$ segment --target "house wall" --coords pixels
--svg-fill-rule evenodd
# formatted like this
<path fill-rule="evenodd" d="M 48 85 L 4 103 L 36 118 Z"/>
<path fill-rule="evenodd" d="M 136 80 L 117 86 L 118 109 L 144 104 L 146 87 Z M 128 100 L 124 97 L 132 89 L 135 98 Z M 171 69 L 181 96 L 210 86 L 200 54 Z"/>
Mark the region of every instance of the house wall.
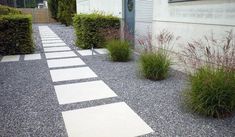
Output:
<path fill-rule="evenodd" d="M 152 0 L 136 0 L 136 4 L 135 8 L 136 8 L 135 14 L 136 34 L 139 35 L 145 35 L 147 33 L 152 31 L 152 26 L 153 10 L 153 5 Z"/>
<path fill-rule="evenodd" d="M 122 13 L 122 0 L 77 0 L 77 13 L 88 13 L 97 12 L 102 12 L 106 14 L 111 14 L 120 18 L 123 18 Z"/>
<path fill-rule="evenodd" d="M 174 33 L 175 36 L 179 36 L 181 37 L 174 47 L 173 51 L 179 52 L 183 49 L 186 43 L 193 40 L 199 39 L 206 35 L 211 35 L 212 32 L 215 38 L 220 38 L 225 36 L 226 32 L 232 29 L 235 30 L 235 0 L 203 0 L 184 2 L 174 3 L 170 3 L 166 0 L 153 0 L 153 23 L 152 27 L 153 35 L 157 35 L 161 30 L 165 29 L 169 31 Z"/>
<path fill-rule="evenodd" d="M 135 37 L 136 41 L 135 42 L 135 46 L 136 50 L 141 50 L 142 47 L 139 46 L 138 41 L 139 38 L 144 37 L 149 33 L 152 33 L 152 29 L 153 13 L 153 0 L 135 0 L 136 3 L 135 8 Z"/>

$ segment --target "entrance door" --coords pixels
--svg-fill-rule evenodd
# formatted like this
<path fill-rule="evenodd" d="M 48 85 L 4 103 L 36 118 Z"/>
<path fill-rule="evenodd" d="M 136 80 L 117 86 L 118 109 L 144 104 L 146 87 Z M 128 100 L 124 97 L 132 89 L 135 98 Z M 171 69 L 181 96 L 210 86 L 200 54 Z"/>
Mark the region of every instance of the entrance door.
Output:
<path fill-rule="evenodd" d="M 125 38 L 130 39 L 127 37 L 132 37 L 132 43 L 134 43 L 135 26 L 135 0 L 125 0 L 125 9 L 124 7 L 125 13 L 125 30 L 128 31 L 128 34 L 126 34 Z M 132 35 L 130 36 L 127 35 Z"/>

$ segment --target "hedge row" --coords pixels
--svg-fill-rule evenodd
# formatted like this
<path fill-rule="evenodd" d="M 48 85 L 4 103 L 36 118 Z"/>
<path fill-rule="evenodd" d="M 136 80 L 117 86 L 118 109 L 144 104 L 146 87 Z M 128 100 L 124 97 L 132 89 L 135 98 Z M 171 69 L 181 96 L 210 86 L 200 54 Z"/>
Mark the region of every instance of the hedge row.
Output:
<path fill-rule="evenodd" d="M 76 45 L 84 49 L 87 49 L 92 47 L 103 47 L 106 41 L 106 37 L 108 37 L 112 36 L 116 37 L 117 36 L 113 33 L 118 32 L 119 34 L 120 26 L 120 22 L 119 18 L 109 15 L 107 16 L 95 13 L 91 14 L 81 14 L 75 15 L 74 20 L 74 26 L 76 34 L 77 39 L 76 40 Z"/>
<path fill-rule="evenodd" d="M 21 14 L 21 11 L 17 10 L 17 9 L 6 6 L 0 5 L 0 16 L 3 15 L 16 14 Z"/>
<path fill-rule="evenodd" d="M 35 52 L 34 51 L 34 45 L 32 35 L 32 17 L 29 15 L 18 14 L 17 10 L 13 9 L 8 15 L 0 15 L 0 54 L 3 55 L 26 54 Z M 0 6 L 1 11 L 3 11 L 1 8 Z M 2 8 L 5 9 L 5 8 L 6 7 Z M 6 11 L 5 14 L 7 14 Z M 15 13 L 17 14 L 12 14 Z"/>

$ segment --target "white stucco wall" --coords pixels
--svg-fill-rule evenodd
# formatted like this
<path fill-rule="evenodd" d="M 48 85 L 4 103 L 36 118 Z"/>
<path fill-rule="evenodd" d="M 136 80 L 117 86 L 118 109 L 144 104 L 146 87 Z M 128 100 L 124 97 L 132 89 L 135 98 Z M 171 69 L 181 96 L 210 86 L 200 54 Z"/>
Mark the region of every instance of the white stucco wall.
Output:
<path fill-rule="evenodd" d="M 235 30 L 235 0 L 203 0 L 186 2 L 174 3 L 168 3 L 168 0 L 154 0 L 153 17 L 153 26 L 152 30 L 154 35 L 158 34 L 160 30 L 166 29 L 171 32 L 173 32 L 176 36 L 180 36 L 181 38 L 176 44 L 174 50 L 179 52 L 188 41 L 190 41 L 201 38 L 205 35 L 209 35 L 213 32 L 216 38 L 222 38 L 226 32 L 224 32 L 232 29 Z"/>
<path fill-rule="evenodd" d="M 111 14 L 120 18 L 122 18 L 122 0 L 77 0 L 77 13 L 87 13 L 98 12 L 102 12 L 106 14 Z"/>
<path fill-rule="evenodd" d="M 90 4 L 89 0 L 76 0 L 77 9 L 77 13 L 89 13 L 90 11 L 90 6 L 89 2 Z"/>
<path fill-rule="evenodd" d="M 152 28 L 153 12 L 153 0 L 136 0 L 135 9 L 135 31 L 136 35 L 146 35 L 146 33 L 150 33 L 152 32 Z"/>

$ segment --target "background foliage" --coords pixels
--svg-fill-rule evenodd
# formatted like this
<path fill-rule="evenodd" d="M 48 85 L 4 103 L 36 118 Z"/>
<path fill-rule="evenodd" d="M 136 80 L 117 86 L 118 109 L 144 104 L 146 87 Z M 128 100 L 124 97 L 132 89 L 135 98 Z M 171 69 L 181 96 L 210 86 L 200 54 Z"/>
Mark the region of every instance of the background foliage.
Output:
<path fill-rule="evenodd" d="M 6 6 L 0 5 L 0 17 L 2 15 L 15 14 L 21 14 L 21 11 L 17 10 L 17 9 Z"/>
<path fill-rule="evenodd" d="M 48 0 L 48 5 L 50 10 L 52 14 L 52 17 L 57 20 L 61 22 L 63 24 L 68 25 L 72 25 L 72 18 L 73 16 L 76 12 L 76 0 Z"/>

